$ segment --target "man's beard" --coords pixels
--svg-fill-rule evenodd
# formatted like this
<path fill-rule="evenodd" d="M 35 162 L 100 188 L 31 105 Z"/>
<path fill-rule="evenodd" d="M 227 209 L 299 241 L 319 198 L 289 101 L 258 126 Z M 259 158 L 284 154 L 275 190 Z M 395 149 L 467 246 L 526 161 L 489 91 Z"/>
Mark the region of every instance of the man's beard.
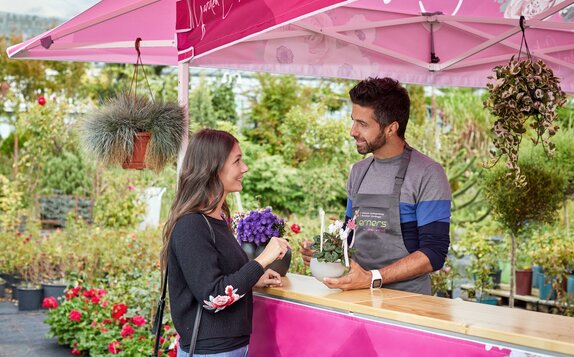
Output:
<path fill-rule="evenodd" d="M 380 133 L 375 139 L 373 143 L 366 142 L 366 146 L 364 149 L 360 149 L 357 145 L 357 150 L 359 153 L 364 155 L 375 151 L 382 147 L 386 144 L 386 139 L 384 133 L 381 131 Z"/>

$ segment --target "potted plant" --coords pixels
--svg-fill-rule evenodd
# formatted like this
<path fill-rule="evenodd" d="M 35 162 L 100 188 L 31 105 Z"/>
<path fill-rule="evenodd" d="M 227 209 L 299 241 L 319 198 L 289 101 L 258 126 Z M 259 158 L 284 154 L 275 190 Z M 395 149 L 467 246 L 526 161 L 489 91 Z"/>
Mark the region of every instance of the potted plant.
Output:
<path fill-rule="evenodd" d="M 563 301 L 567 300 L 566 289 L 567 291 L 567 283 L 571 270 L 572 263 L 574 260 L 574 251 L 571 246 L 574 246 L 574 235 L 557 225 L 546 226 L 539 230 L 533 238 L 532 248 L 529 253 L 533 262 L 541 266 L 543 272 L 539 277 L 539 293 L 541 299 L 550 300 L 556 298 Z"/>
<path fill-rule="evenodd" d="M 5 294 L 6 282 L 3 278 L 0 277 L 0 298 L 4 298 Z"/>
<path fill-rule="evenodd" d="M 490 230 L 494 227 L 475 224 L 470 224 L 465 227 L 464 233 L 458 243 L 458 251 L 463 254 L 471 257 L 470 264 L 466 267 L 467 275 L 474 280 L 474 296 L 478 302 L 489 303 L 496 303 L 496 299 L 484 293 L 495 286 L 495 273 L 500 271 L 499 265 L 499 261 L 503 253 L 503 247 L 493 236 L 494 231 Z"/>
<path fill-rule="evenodd" d="M 342 276 L 349 265 L 349 259 L 355 250 L 347 246 L 347 238 L 350 232 L 356 228 L 354 219 L 348 222 L 347 227 L 343 230 L 343 222 L 338 220 L 328 226 L 328 231 L 314 237 L 311 247 L 314 251 L 310 264 L 310 269 L 313 276 L 317 279 L 322 282 L 325 277 L 334 278 Z"/>
<path fill-rule="evenodd" d="M 238 213 L 233 216 L 232 225 L 236 233 L 236 237 L 241 244 L 242 248 L 246 253 L 249 259 L 253 259 L 259 255 L 264 249 L 268 241 L 273 237 L 283 237 L 285 233 L 285 221 L 274 215 L 270 207 L 264 209 L 251 211 L 247 213 Z M 291 260 L 291 252 L 289 249 L 283 258 L 272 263 L 268 267 L 283 276 L 287 274 Z"/>
<path fill-rule="evenodd" d="M 22 282 L 16 287 L 18 303 L 18 310 L 23 311 L 37 310 L 41 307 L 43 289 L 39 283 L 40 279 L 39 271 L 40 259 L 40 255 L 39 244 L 33 236 L 29 235 L 23 238 L 19 246 L 17 260 L 15 263 L 15 269 L 22 278 Z"/>
<path fill-rule="evenodd" d="M 554 123 L 557 116 L 556 110 L 566 104 L 566 94 L 560 89 L 559 80 L 542 60 L 532 60 L 528 52 L 528 58 L 523 60 L 511 58 L 508 65 L 495 67 L 495 77 L 488 77 L 495 81 L 487 84 L 489 96 L 484 103 L 484 107 L 489 110 L 497 119 L 493 126 L 495 153 L 498 161 L 501 157 L 506 156 L 506 165 L 509 169 L 516 185 L 520 187 L 526 184 L 525 178 L 519 167 L 519 150 L 522 137 L 527 131 L 527 127 L 531 127 L 536 133 L 535 143 L 541 143 L 548 153 L 552 154 L 554 150 L 554 144 L 548 139 L 556 133 L 558 128 Z"/>
<path fill-rule="evenodd" d="M 142 169 L 146 167 L 158 172 L 163 168 L 168 161 L 175 158 L 180 150 L 184 129 L 184 110 L 177 103 L 153 101 L 144 96 L 139 96 L 122 93 L 108 101 L 86 117 L 82 124 L 81 132 L 86 149 L 100 161 L 107 165 L 121 165 L 125 168 Z"/>
<path fill-rule="evenodd" d="M 516 248 L 517 244 L 530 238 L 528 230 L 537 223 L 553 222 L 557 217 L 557 210 L 562 201 L 562 188 L 564 184 L 564 178 L 556 173 L 556 169 L 550 165 L 536 160 L 530 155 L 524 155 L 520 162 L 520 171 L 526 185 L 522 187 L 517 186 L 514 180 L 509 179 L 507 171 L 499 166 L 487 172 L 483 177 L 482 185 L 487 203 L 490 207 L 494 218 L 505 230 L 510 240 L 510 259 L 511 265 L 509 306 L 514 307 L 514 283 L 516 264 Z"/>
<path fill-rule="evenodd" d="M 533 272 L 531 265 L 532 265 L 530 257 L 528 254 L 529 248 L 525 241 L 523 241 L 518 244 L 517 248 L 516 261 L 516 270 L 515 274 L 516 280 L 515 279 L 516 293 L 518 295 L 531 295 Z"/>
<path fill-rule="evenodd" d="M 69 252 L 69 243 L 65 238 L 67 237 L 60 231 L 56 231 L 51 234 L 42 238 L 40 245 L 39 270 L 40 279 L 45 298 L 49 297 L 53 297 L 57 298 L 63 296 L 67 286 L 66 275 L 69 271 L 69 263 L 71 256 Z"/>

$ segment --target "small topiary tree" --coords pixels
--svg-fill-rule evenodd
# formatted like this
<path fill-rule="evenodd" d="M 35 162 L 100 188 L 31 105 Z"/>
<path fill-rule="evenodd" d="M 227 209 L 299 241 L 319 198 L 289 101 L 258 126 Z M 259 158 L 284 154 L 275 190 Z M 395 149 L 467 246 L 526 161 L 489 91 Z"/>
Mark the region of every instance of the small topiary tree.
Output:
<path fill-rule="evenodd" d="M 491 207 L 493 216 L 509 234 L 511 239 L 511 258 L 510 293 L 509 304 L 512 308 L 514 304 L 514 280 L 516 261 L 516 240 L 522 236 L 529 225 L 554 221 L 557 217 L 557 211 L 562 201 L 563 191 L 565 180 L 556 170 L 543 162 L 537 162 L 529 155 L 524 155 L 520 162 L 521 171 L 526 183 L 525 187 L 518 187 L 513 180 L 509 178 L 507 170 L 499 166 L 485 173 L 482 183 L 487 203 Z"/>

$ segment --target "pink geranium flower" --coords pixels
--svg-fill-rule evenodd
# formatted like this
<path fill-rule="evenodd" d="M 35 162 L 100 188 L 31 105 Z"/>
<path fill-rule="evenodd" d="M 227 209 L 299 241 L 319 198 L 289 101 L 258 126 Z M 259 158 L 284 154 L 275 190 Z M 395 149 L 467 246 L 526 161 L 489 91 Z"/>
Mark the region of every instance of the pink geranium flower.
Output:
<path fill-rule="evenodd" d="M 126 338 L 134 333 L 134 329 L 131 325 L 127 324 L 125 324 L 122 328 L 121 332 L 120 333 L 122 337 Z"/>
<path fill-rule="evenodd" d="M 70 320 L 76 322 L 80 322 L 81 320 L 82 314 L 83 313 L 77 310 L 71 310 L 69 316 Z"/>
<path fill-rule="evenodd" d="M 58 303 L 55 297 L 51 296 L 50 297 L 44 298 L 42 303 L 42 307 L 45 308 L 49 309 L 56 308 L 58 307 Z"/>
<path fill-rule="evenodd" d="M 125 304 L 117 304 L 112 307 L 112 317 L 115 319 L 119 319 L 127 312 L 128 308 Z"/>
<path fill-rule="evenodd" d="M 146 324 L 146 320 L 142 316 L 136 315 L 132 318 L 132 322 L 133 322 L 135 326 L 142 326 Z"/>
<path fill-rule="evenodd" d="M 120 352 L 121 352 L 120 346 L 121 346 L 120 342 L 116 341 L 112 341 L 108 346 L 108 351 L 112 354 L 116 354 Z"/>

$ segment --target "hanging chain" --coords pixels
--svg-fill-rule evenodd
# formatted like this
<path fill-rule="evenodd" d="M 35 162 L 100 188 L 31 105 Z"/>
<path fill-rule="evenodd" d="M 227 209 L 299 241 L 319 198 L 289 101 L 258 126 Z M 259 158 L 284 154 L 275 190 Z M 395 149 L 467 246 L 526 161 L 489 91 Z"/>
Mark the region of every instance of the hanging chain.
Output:
<path fill-rule="evenodd" d="M 132 96 L 131 95 L 133 87 L 134 93 L 134 108 L 136 108 L 137 89 L 138 83 L 138 79 L 139 69 L 140 67 L 142 71 L 150 94 L 151 101 L 154 102 L 153 92 L 152 91 L 145 70 L 141 57 L 140 44 L 142 39 L 138 37 L 135 42 L 135 48 L 137 53 L 137 57 L 131 82 L 130 87 L 128 92 L 128 96 Z"/>
<path fill-rule="evenodd" d="M 525 29 L 524 25 L 525 17 L 521 15 L 519 22 L 520 28 L 522 33 L 522 37 L 518 55 L 518 60 L 520 60 L 520 58 L 522 51 L 522 47 L 524 44 L 526 51 L 527 57 L 530 61 L 532 58 L 527 42 L 525 34 Z"/>

